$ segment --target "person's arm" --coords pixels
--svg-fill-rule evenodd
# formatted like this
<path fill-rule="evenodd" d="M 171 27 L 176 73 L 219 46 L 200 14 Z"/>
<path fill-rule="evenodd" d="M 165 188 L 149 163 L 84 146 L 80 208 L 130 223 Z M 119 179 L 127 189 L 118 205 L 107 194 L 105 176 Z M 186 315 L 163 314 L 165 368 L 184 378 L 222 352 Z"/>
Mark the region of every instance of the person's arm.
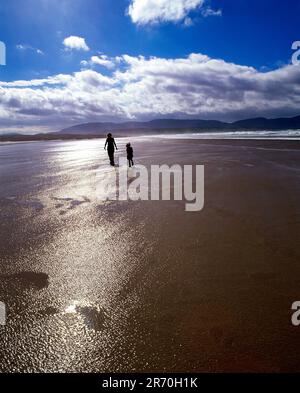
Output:
<path fill-rule="evenodd" d="M 108 140 L 106 138 L 106 144 L 105 142 L 104 150 L 106 150 L 106 147 L 108 143 Z"/>
<path fill-rule="evenodd" d="M 116 150 L 118 150 L 115 140 L 114 141 L 114 145 L 116 148 Z"/>

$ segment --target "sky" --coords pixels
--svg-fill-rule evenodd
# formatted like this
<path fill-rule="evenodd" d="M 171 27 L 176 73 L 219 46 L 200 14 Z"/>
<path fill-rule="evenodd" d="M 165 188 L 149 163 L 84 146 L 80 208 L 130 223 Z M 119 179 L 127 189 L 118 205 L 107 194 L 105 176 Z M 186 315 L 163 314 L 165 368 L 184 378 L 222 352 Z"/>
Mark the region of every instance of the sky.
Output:
<path fill-rule="evenodd" d="M 26 133 L 56 131 L 62 128 L 80 123 L 99 121 L 151 120 L 157 118 L 198 118 L 230 121 L 259 116 L 272 117 L 300 115 L 300 65 L 292 63 L 292 43 L 300 40 L 299 18 L 300 0 L 253 0 L 249 1 L 229 0 L 0 0 L 0 40 L 6 47 L 5 65 L 0 65 L 0 132 L 22 132 Z"/>

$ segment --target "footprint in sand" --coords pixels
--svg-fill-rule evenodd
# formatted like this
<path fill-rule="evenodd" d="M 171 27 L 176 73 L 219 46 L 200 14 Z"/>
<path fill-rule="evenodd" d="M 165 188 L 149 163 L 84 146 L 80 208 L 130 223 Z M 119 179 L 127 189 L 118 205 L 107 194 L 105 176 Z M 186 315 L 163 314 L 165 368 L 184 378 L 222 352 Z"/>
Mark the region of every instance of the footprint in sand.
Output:
<path fill-rule="evenodd" d="M 90 203 L 91 201 L 90 199 L 84 196 L 81 196 L 82 199 L 78 199 L 68 198 L 70 197 L 65 198 L 53 197 L 52 199 L 57 202 L 55 206 L 56 209 L 61 209 L 63 208 L 67 210 L 62 210 L 58 213 L 61 215 L 62 215 L 66 214 L 68 210 L 72 210 L 77 207 L 81 205 L 86 203 Z"/>

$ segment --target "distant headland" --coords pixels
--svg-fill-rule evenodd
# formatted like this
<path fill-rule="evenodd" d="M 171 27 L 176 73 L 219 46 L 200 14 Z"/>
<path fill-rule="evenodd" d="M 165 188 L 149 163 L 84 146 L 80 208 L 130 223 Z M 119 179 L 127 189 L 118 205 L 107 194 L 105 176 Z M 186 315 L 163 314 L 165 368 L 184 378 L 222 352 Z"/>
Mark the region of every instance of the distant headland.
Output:
<path fill-rule="evenodd" d="M 197 119 L 193 120 L 175 119 L 158 119 L 145 122 L 137 122 L 133 121 L 120 123 L 108 122 L 88 123 L 76 125 L 68 128 L 65 128 L 57 132 L 43 133 L 33 135 L 17 133 L 13 133 L 0 135 L 0 142 L 17 141 L 57 140 L 58 139 L 88 139 L 104 137 L 108 131 L 113 131 L 116 136 L 144 135 L 151 134 L 173 133 L 208 132 L 220 132 L 229 131 L 231 132 L 244 130 L 247 131 L 260 131 L 295 130 L 300 129 L 300 116 L 289 118 L 281 118 L 269 119 L 262 117 L 241 120 L 231 123 L 214 120 L 205 120 Z"/>

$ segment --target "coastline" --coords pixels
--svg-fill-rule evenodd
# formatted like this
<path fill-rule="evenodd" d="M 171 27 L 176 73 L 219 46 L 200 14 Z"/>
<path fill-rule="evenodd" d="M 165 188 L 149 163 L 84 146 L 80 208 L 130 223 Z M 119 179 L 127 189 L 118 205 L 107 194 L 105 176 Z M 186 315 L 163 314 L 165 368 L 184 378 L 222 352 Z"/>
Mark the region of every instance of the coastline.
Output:
<path fill-rule="evenodd" d="M 95 175 L 110 170 L 101 140 L 43 143 L 31 146 L 6 145 L 1 174 L 1 260 L 0 298 L 8 305 L 9 319 L 6 330 L 0 334 L 0 371 L 9 372 L 13 361 L 14 371 L 57 372 L 192 372 L 272 372 L 299 371 L 300 355 L 295 349 L 300 345 L 300 336 L 290 320 L 292 302 L 299 299 L 299 197 L 299 141 L 219 141 L 151 139 L 136 137 L 133 141 L 137 162 L 147 166 L 154 164 L 205 164 L 205 205 L 203 211 L 188 214 L 182 201 L 119 202 L 97 203 L 91 182 Z M 123 138 L 120 142 L 120 155 L 125 144 Z M 13 156 L 13 166 L 8 160 Z"/>
<path fill-rule="evenodd" d="M 209 128 L 205 129 L 189 128 L 185 129 L 181 128 L 133 129 L 126 129 L 119 129 L 113 130 L 114 136 L 117 138 L 128 137 L 155 137 L 178 138 L 213 139 L 239 139 L 243 140 L 248 139 L 252 140 L 256 139 L 261 140 L 300 140 L 300 129 L 292 129 L 288 128 L 278 129 L 230 129 L 226 130 Z M 79 133 L 68 133 L 64 134 L 60 132 L 56 132 L 40 134 L 33 134 L 29 135 L 21 134 L 4 134 L 0 135 L 0 144 L 4 142 L 21 142 L 34 141 L 75 140 L 82 140 L 106 138 L 107 131 L 92 133 L 94 132 Z"/>

